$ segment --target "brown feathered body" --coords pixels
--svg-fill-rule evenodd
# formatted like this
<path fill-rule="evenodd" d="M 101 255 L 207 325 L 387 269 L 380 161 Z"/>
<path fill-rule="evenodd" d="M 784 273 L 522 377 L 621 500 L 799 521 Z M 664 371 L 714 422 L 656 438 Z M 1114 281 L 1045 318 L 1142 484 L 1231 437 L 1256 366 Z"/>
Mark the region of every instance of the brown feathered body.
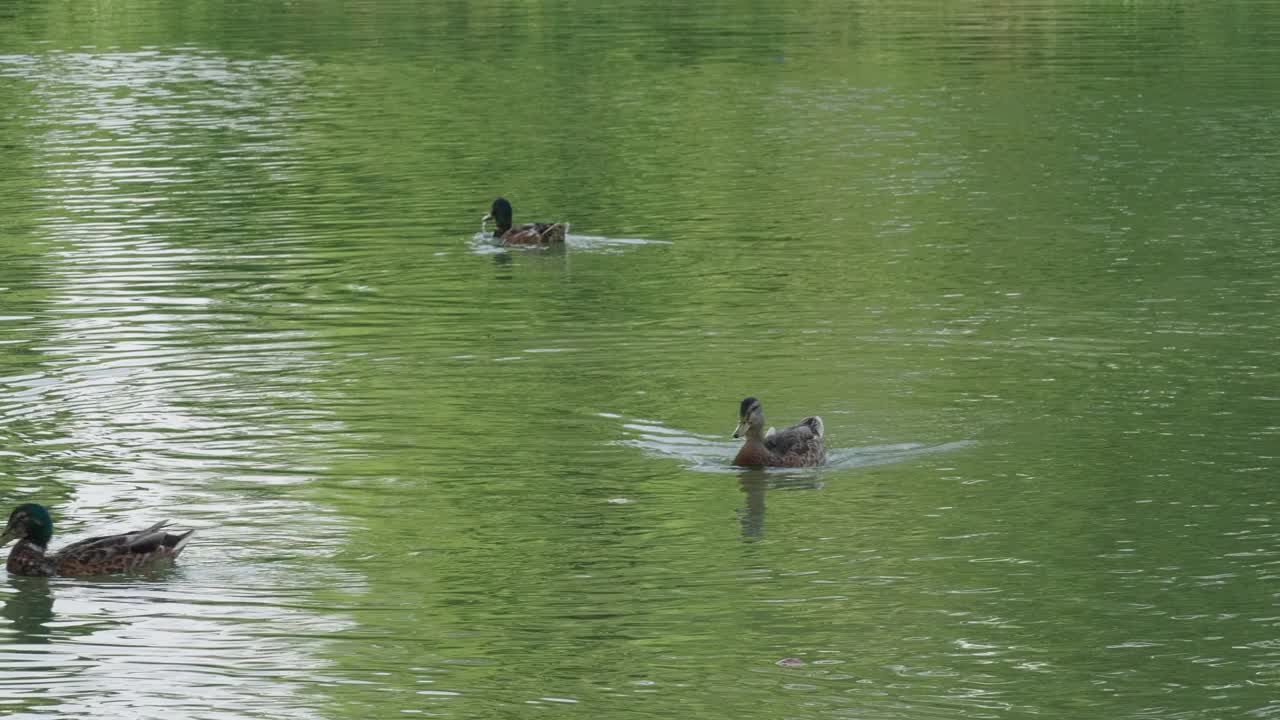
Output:
<path fill-rule="evenodd" d="M 19 575 L 50 576 L 80 576 L 119 573 L 143 570 L 170 562 L 182 552 L 194 530 L 189 530 L 183 533 L 168 533 L 162 529 L 169 521 L 162 521 L 144 530 L 91 538 L 74 543 L 53 554 L 47 554 L 44 546 L 37 541 L 23 537 L 10 552 L 6 565 L 8 572 Z"/>
<path fill-rule="evenodd" d="M 496 236 L 500 243 L 507 246 L 543 246 L 566 242 L 566 226 L 562 223 L 531 223 L 508 229 L 505 233 Z"/>
<path fill-rule="evenodd" d="M 746 398 L 741 405 L 738 428 L 733 437 L 745 437 L 746 441 L 735 457 L 733 464 L 746 467 L 770 466 L 781 467 L 803 467 L 819 465 L 825 463 L 824 426 L 820 416 L 805 417 L 795 425 L 778 430 L 770 428 L 766 433 L 764 418 L 760 404 L 755 398 Z"/>
<path fill-rule="evenodd" d="M 564 243 L 567 235 L 567 225 L 563 223 L 529 223 L 517 226 L 513 224 L 513 209 L 509 201 L 499 196 L 493 201 L 489 213 L 484 216 L 484 221 L 492 219 L 497 223 L 493 237 L 504 246 L 547 246 Z"/>

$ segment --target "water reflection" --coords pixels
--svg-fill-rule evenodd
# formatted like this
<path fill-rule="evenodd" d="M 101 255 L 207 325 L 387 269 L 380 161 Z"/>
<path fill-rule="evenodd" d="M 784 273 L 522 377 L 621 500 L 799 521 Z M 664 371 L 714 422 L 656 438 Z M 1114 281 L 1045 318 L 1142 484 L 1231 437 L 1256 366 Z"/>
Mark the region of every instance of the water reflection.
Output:
<path fill-rule="evenodd" d="M 745 507 L 737 510 L 738 519 L 741 526 L 742 536 L 745 541 L 755 541 L 763 538 L 765 534 L 766 510 L 766 498 L 769 491 L 821 490 L 824 486 L 823 482 L 801 477 L 789 477 L 758 468 L 742 470 L 737 477 L 739 487 L 744 494 Z"/>
<path fill-rule="evenodd" d="M 48 625 L 54 618 L 53 606 L 54 598 L 49 579 L 42 577 L 24 577 L 9 574 L 7 583 L 14 591 L 6 595 L 0 615 L 8 621 L 8 629 L 14 633 L 11 641 L 18 644 L 42 644 L 50 642 L 50 631 Z"/>
<path fill-rule="evenodd" d="M 0 383 L 12 402 L 0 416 L 0 432 L 12 431 L 11 417 L 49 428 L 11 443 L 26 456 L 11 475 L 25 480 L 12 494 L 35 495 L 57 507 L 59 541 L 70 542 L 82 528 L 146 526 L 166 516 L 201 529 L 177 567 L 146 575 L 82 579 L 11 578 L 2 612 L 10 634 L 0 659 L 21 671 L 0 677 L 0 703 L 53 691 L 61 711 L 72 718 L 96 714 L 104 702 L 132 709 L 191 706 L 191 714 L 247 712 L 246 687 L 275 701 L 260 717 L 308 717 L 304 688 L 326 661 L 318 658 L 322 643 L 305 636 L 337 632 L 347 621 L 325 607 L 310 608 L 312 591 L 336 585 L 358 591 L 363 578 L 314 559 L 331 556 L 346 540 L 345 523 L 312 498 L 290 496 L 289 487 L 314 482 L 341 454 L 341 423 L 316 393 L 329 364 L 322 339 L 288 310 L 300 298 L 337 316 L 346 302 L 315 278 L 328 272 L 329 261 L 299 250 L 287 233 L 262 233 L 261 226 L 284 222 L 297 207 L 268 209 L 243 200 L 269 182 L 278 194 L 291 185 L 300 65 L 282 60 L 236 60 L 195 51 L 43 56 L 22 68 L 40 102 L 33 161 L 48 177 L 31 192 L 46 208 L 30 227 L 41 258 L 35 280 L 0 270 L 0 286 L 33 283 L 39 290 L 20 326 L 0 325 L 0 342 L 23 347 L 20 372 L 6 372 Z"/>
<path fill-rule="evenodd" d="M 737 511 L 739 522 L 741 526 L 743 539 L 749 541 L 761 539 L 764 535 L 766 505 L 765 498 L 768 487 L 767 474 L 762 470 L 749 470 L 739 474 L 738 481 L 740 487 L 745 495 L 745 507 Z"/>

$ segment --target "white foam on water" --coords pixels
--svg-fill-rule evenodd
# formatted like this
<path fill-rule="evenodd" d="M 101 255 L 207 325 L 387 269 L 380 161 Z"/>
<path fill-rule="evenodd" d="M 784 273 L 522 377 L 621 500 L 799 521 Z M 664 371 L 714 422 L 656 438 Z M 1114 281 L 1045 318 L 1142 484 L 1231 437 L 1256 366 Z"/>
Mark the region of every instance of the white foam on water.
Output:
<path fill-rule="evenodd" d="M 741 472 L 742 468 L 732 465 L 732 460 L 740 445 L 740 441 L 721 439 L 716 436 L 694 433 L 664 426 L 654 421 L 632 420 L 623 423 L 622 428 L 628 436 L 617 443 L 638 448 L 652 455 L 679 460 L 696 471 L 729 473 Z M 975 440 L 962 440 L 935 444 L 907 442 L 858 447 L 827 447 L 827 463 L 821 466 L 802 468 L 769 468 L 769 472 L 810 474 L 816 471 L 842 470 L 903 462 L 924 456 L 957 450 L 975 445 Z"/>
<path fill-rule="evenodd" d="M 572 234 L 570 224 L 565 222 L 566 228 L 565 248 L 577 251 L 589 251 L 609 253 L 618 253 L 629 247 L 649 245 L 672 245 L 672 241 L 637 238 L 615 238 L 603 236 Z M 535 252 L 545 252 L 555 246 L 505 246 L 499 243 L 493 238 L 492 233 L 482 228 L 480 232 L 473 235 L 468 242 L 471 251 L 477 254 L 490 255 L 517 250 Z"/>

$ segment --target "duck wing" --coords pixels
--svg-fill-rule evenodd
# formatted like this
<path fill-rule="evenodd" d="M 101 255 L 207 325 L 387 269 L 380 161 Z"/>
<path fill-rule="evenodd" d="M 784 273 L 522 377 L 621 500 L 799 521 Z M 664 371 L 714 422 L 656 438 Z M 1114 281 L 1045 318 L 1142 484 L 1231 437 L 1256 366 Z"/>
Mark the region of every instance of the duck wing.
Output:
<path fill-rule="evenodd" d="M 175 557 L 182 551 L 194 530 L 178 534 L 167 533 L 162 529 L 169 523 L 165 520 L 143 530 L 86 539 L 67 546 L 54 555 L 52 559 L 60 574 L 69 575 L 127 571 L 160 559 Z"/>
<path fill-rule="evenodd" d="M 511 228 L 501 239 L 504 245 L 535 245 L 561 243 L 565 241 L 566 231 L 566 226 L 562 223 L 549 224 L 545 223 L 531 223 Z"/>
<path fill-rule="evenodd" d="M 567 231 L 567 226 L 563 223 L 543 224 L 536 224 L 541 241 L 548 244 L 565 242 Z"/>
<path fill-rule="evenodd" d="M 803 419 L 798 423 L 792 426 L 777 430 L 766 436 L 765 445 L 774 454 L 784 456 L 806 454 L 815 451 L 821 451 L 824 434 L 824 424 L 819 416 L 811 416 Z"/>

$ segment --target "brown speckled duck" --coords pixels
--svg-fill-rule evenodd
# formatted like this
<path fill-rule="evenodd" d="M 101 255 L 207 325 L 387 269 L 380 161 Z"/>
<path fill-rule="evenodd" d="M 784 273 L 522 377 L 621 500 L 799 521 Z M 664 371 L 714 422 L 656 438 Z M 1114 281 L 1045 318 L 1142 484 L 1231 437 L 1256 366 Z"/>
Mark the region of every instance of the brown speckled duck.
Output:
<path fill-rule="evenodd" d="M 738 426 L 733 434 L 734 438 L 746 437 L 746 441 L 735 457 L 733 464 L 746 467 L 768 466 L 799 467 L 820 465 L 825 462 L 824 439 L 824 427 L 821 418 L 817 416 L 806 417 L 796 424 L 781 430 L 765 429 L 765 422 L 760 402 L 755 397 L 748 397 L 741 401 Z"/>
<path fill-rule="evenodd" d="M 74 543 L 53 554 L 46 554 L 47 546 L 53 535 L 53 522 L 47 509 L 42 504 L 22 504 L 14 509 L 0 538 L 0 548 L 17 538 L 17 543 L 9 554 L 6 567 L 10 574 L 38 576 L 84 576 L 144 570 L 175 558 L 181 553 L 194 530 L 172 535 L 162 530 L 168 521 L 162 521 L 144 530 L 91 538 Z"/>
<path fill-rule="evenodd" d="M 497 226 L 493 237 L 504 245 L 533 246 L 546 246 L 564 242 L 567 230 L 565 223 L 531 223 L 512 227 L 513 212 L 511 204 L 504 198 L 498 197 L 493 202 L 489 213 L 485 215 L 482 222 L 493 219 Z"/>

